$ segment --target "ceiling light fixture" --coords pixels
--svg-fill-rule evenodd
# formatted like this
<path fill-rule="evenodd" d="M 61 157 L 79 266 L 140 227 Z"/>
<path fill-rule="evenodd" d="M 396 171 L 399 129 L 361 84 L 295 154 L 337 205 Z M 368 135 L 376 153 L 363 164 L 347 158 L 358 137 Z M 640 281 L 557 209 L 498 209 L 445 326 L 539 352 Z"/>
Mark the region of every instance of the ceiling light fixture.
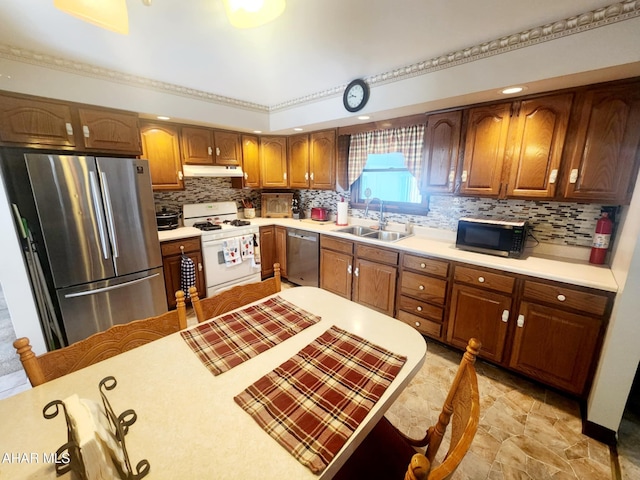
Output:
<path fill-rule="evenodd" d="M 126 0 L 54 0 L 54 6 L 61 11 L 85 21 L 114 32 L 126 35 L 129 33 L 128 16 Z"/>
<path fill-rule="evenodd" d="M 260 130 L 255 130 L 254 129 L 253 133 L 259 134 L 263 132 Z"/>
<path fill-rule="evenodd" d="M 506 88 L 500 91 L 500 93 L 505 94 L 513 94 L 522 92 L 525 88 L 526 87 L 517 86 L 516 87 L 512 87 Z"/>
<path fill-rule="evenodd" d="M 295 128 L 293 128 L 293 130 L 299 132 L 299 131 L 303 131 L 303 128 L 297 127 Z"/>
<path fill-rule="evenodd" d="M 157 116 L 157 119 L 162 120 L 170 120 L 170 117 L 166 116 Z"/>
<path fill-rule="evenodd" d="M 228 18 L 232 26 L 239 28 L 254 28 L 265 24 L 273 20 L 282 14 L 286 5 L 286 0 L 223 0 Z"/>
<path fill-rule="evenodd" d="M 366 120 L 370 119 L 370 116 L 364 115 L 360 116 L 358 116 L 357 119 L 362 120 Z"/>

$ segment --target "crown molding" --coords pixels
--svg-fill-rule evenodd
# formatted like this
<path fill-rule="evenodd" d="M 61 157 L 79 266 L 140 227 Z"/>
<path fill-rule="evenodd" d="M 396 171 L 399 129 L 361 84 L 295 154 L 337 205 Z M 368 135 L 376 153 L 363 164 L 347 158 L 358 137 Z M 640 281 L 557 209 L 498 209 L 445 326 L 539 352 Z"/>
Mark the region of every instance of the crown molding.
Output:
<path fill-rule="evenodd" d="M 520 49 L 634 18 L 640 17 L 640 0 L 627 0 L 561 20 L 463 49 L 389 71 L 363 78 L 372 87 L 403 80 Z M 347 84 L 342 85 L 270 106 L 262 105 L 195 89 L 112 70 L 81 62 L 74 61 L 9 45 L 0 44 L 0 57 L 21 62 L 99 79 L 181 96 L 188 98 L 264 113 L 280 111 L 342 95 Z"/>

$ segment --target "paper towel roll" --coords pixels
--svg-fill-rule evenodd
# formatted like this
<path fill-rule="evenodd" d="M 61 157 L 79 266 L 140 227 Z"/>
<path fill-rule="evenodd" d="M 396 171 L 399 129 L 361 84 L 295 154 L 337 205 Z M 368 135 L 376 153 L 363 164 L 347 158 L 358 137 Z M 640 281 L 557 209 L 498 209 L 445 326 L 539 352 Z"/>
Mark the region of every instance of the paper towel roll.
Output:
<path fill-rule="evenodd" d="M 348 225 L 348 202 L 338 202 L 337 206 L 336 225 L 343 226 Z"/>

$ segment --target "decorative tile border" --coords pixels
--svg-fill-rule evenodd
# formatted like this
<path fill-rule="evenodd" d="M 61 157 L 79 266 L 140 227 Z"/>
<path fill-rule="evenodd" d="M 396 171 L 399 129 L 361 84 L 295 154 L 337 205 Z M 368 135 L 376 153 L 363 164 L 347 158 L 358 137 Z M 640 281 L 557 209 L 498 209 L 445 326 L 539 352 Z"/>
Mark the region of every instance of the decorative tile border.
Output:
<path fill-rule="evenodd" d="M 385 218 L 390 222 L 401 223 L 411 222 L 415 225 L 452 231 L 456 231 L 458 219 L 464 216 L 519 217 L 528 219 L 533 227 L 533 234 L 540 242 L 561 245 L 590 247 L 595 226 L 600 215 L 601 205 L 539 201 L 511 200 L 499 200 L 483 198 L 443 196 L 431 196 L 429 210 L 426 215 L 385 214 Z M 240 208 L 242 198 L 251 199 L 256 207 L 259 215 L 261 190 L 247 190 L 232 188 L 230 179 L 203 177 L 201 178 L 185 178 L 185 191 L 154 192 L 157 210 L 164 206 L 168 209 L 181 212 L 183 204 L 234 200 Z M 323 207 L 335 214 L 336 205 L 340 200 L 341 194 L 335 191 L 317 190 L 299 190 L 303 210 L 308 210 L 312 207 Z M 349 215 L 358 218 L 364 218 L 364 211 L 349 209 Z M 374 208 L 368 214 L 374 223 L 378 218 L 378 210 Z"/>
<path fill-rule="evenodd" d="M 640 16 L 640 0 L 626 0 L 561 20 L 463 49 L 389 71 L 366 77 L 365 81 L 372 87 L 398 81 L 467 63 L 545 42 Z M 126 84 L 209 102 L 260 112 L 275 112 L 342 95 L 346 84 L 270 106 L 262 105 L 134 75 L 124 73 L 8 45 L 0 45 L 0 57 L 119 83 Z"/>

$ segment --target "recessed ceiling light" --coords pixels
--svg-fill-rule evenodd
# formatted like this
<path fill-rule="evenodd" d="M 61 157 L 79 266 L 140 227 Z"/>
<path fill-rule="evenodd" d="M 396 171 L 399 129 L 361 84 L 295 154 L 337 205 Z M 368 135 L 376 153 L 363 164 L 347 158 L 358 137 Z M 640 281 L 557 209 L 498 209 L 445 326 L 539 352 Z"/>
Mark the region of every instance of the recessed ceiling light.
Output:
<path fill-rule="evenodd" d="M 166 116 L 157 116 L 157 119 L 162 120 L 170 120 L 170 117 Z"/>
<path fill-rule="evenodd" d="M 361 116 L 356 117 L 360 120 L 366 120 L 370 119 L 370 116 L 363 115 Z"/>
<path fill-rule="evenodd" d="M 506 88 L 500 91 L 500 93 L 505 94 L 513 94 L 522 92 L 525 88 L 526 87 L 517 86 L 512 87 Z"/>
<path fill-rule="evenodd" d="M 255 130 L 254 129 L 253 133 L 259 134 L 263 132 L 260 130 Z"/>
<path fill-rule="evenodd" d="M 303 128 L 297 127 L 292 130 L 296 131 L 303 131 Z"/>

